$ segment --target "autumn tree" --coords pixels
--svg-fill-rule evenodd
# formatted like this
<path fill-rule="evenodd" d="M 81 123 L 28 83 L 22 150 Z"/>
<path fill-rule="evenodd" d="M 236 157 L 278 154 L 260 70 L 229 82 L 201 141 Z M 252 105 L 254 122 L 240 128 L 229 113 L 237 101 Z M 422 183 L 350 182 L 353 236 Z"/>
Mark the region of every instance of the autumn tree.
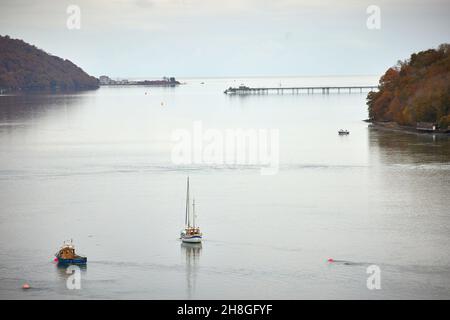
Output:
<path fill-rule="evenodd" d="M 442 44 L 436 49 L 431 49 L 412 54 L 408 60 L 398 62 L 396 66 L 388 69 L 380 79 L 377 92 L 370 92 L 367 97 L 367 102 L 370 119 L 374 121 L 393 121 L 402 125 L 415 126 L 417 122 L 434 122 L 446 128 L 450 123 L 450 44 Z"/>

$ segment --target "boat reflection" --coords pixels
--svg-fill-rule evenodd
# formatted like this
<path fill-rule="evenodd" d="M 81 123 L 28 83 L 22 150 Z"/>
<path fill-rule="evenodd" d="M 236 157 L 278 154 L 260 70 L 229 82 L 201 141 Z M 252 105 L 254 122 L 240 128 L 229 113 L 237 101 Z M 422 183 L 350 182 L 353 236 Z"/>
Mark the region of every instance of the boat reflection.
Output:
<path fill-rule="evenodd" d="M 197 276 L 199 264 L 199 260 L 201 255 L 202 247 L 202 243 L 186 243 L 182 242 L 181 244 L 182 256 L 183 254 L 185 259 L 186 265 L 186 271 L 187 293 L 189 299 L 193 297 L 195 293 Z"/>
<path fill-rule="evenodd" d="M 74 270 L 80 270 L 81 272 L 81 276 L 83 279 L 83 273 L 84 275 L 87 271 L 87 265 L 64 264 L 57 263 L 55 263 L 55 270 L 56 268 L 58 278 L 62 280 L 66 283 L 69 277 L 74 274 Z M 71 269 L 68 268 L 71 267 Z"/>

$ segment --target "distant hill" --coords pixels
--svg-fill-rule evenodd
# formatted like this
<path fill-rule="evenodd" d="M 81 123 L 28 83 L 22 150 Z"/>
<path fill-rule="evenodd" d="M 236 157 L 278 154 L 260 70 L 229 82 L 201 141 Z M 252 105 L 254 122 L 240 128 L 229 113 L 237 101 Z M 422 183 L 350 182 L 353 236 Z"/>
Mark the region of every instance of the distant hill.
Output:
<path fill-rule="evenodd" d="M 399 62 L 395 67 L 389 68 L 379 81 L 379 92 L 369 92 L 367 99 L 370 121 L 391 121 L 404 126 L 415 126 L 419 122 L 437 123 L 440 128 L 447 128 L 450 124 L 450 44 L 442 44 L 436 49 L 431 49 L 412 54 L 408 60 Z"/>
<path fill-rule="evenodd" d="M 91 89 L 95 89 L 99 87 L 99 80 L 87 74 L 80 68 L 70 61 L 49 54 L 40 49 L 21 40 L 11 38 L 7 36 L 0 36 L 0 88 L 4 91 L 38 91 L 42 90 L 63 91 L 71 91 Z"/>

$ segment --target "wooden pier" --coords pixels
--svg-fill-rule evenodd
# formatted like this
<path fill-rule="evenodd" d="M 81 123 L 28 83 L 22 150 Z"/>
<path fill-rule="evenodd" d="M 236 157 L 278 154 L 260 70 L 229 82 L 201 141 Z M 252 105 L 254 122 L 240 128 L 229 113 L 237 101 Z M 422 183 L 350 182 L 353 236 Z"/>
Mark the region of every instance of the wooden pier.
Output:
<path fill-rule="evenodd" d="M 271 93 L 284 94 L 286 93 L 295 94 L 305 93 L 310 94 L 318 93 L 325 94 L 329 94 L 330 92 L 339 93 L 348 93 L 357 92 L 370 91 L 374 90 L 378 88 L 377 86 L 322 86 L 300 87 L 257 87 L 253 88 L 245 86 L 240 86 L 236 88 L 230 87 L 223 92 L 226 94 L 267 94 Z"/>

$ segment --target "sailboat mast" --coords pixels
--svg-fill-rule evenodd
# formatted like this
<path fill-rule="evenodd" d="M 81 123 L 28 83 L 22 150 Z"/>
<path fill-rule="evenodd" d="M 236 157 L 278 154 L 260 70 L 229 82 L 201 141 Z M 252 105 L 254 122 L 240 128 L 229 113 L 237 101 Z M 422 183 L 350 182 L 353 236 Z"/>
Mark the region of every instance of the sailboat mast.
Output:
<path fill-rule="evenodd" d="M 187 177 L 187 188 L 186 205 L 186 209 L 185 224 L 188 228 L 190 226 L 189 207 L 190 207 L 189 194 L 189 177 Z"/>
<path fill-rule="evenodd" d="M 192 208 L 193 206 L 193 226 L 195 229 L 195 197 L 193 200 Z"/>

